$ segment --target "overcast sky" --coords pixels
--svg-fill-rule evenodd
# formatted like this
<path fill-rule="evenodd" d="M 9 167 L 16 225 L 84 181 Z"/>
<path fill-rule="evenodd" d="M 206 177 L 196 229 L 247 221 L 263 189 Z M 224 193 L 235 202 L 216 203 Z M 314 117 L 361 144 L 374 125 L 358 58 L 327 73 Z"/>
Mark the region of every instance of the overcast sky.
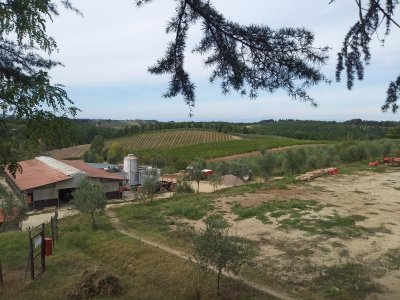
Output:
<path fill-rule="evenodd" d="M 400 120 L 400 114 L 382 113 L 379 108 L 384 102 L 386 90 L 389 82 L 397 77 L 400 72 L 400 30 L 394 27 L 384 47 L 380 46 L 378 36 L 373 43 L 371 64 L 367 67 L 364 81 L 356 83 L 352 92 L 346 89 L 345 81 L 338 83 L 334 82 L 335 74 L 336 54 L 348 29 L 358 17 L 355 2 L 348 0 L 337 0 L 331 5 L 328 0 L 248 0 L 212 0 L 213 5 L 229 19 L 244 24 L 263 24 L 272 28 L 289 27 L 304 27 L 315 33 L 317 46 L 331 46 L 330 61 L 322 70 L 332 81 L 331 85 L 320 85 L 309 90 L 310 95 L 319 103 L 318 108 L 313 108 L 309 104 L 290 100 L 284 92 L 272 94 L 261 92 L 255 101 L 235 94 L 222 95 L 218 83 L 210 84 L 208 80 L 210 70 L 203 68 L 202 63 L 203 58 L 197 55 L 188 54 L 185 65 L 196 85 L 196 104 L 193 118 L 188 117 L 189 110 L 181 97 L 166 99 L 161 97 L 167 86 L 169 77 L 150 75 L 146 69 L 163 56 L 166 45 L 173 37 L 165 34 L 165 25 L 173 13 L 175 0 L 156 0 L 140 9 L 136 7 L 133 0 L 92 0 L 72 1 L 84 14 L 83 18 L 68 11 L 63 11 L 48 28 L 50 33 L 58 43 L 60 52 L 52 54 L 52 58 L 61 61 L 66 67 L 54 69 L 51 73 L 54 82 L 64 84 L 70 96 L 82 111 L 78 114 L 80 118 L 143 119 L 201 121 L 256 121 L 264 119 L 283 119 L 344 120 L 356 118 L 371 120 Z M 199 41 L 201 34 L 197 27 L 190 31 L 189 47 Z"/>

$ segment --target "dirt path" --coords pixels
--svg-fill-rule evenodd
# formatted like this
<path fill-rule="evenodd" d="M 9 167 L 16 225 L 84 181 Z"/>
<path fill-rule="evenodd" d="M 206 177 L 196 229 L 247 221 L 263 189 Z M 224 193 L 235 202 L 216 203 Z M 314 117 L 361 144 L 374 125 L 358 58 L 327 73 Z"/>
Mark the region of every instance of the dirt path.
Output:
<path fill-rule="evenodd" d="M 122 234 L 140 241 L 141 242 L 150 246 L 158 248 L 166 252 L 185 260 L 190 260 L 190 257 L 187 253 L 174 249 L 162 244 L 146 239 L 138 235 L 133 231 L 124 229 L 120 221 L 117 217 L 115 212 L 107 208 L 106 214 L 110 219 L 112 224 L 116 230 Z M 271 296 L 279 299 L 291 300 L 294 299 L 284 294 L 273 290 L 266 286 L 262 285 L 256 283 L 235 275 L 228 273 L 224 272 L 225 276 L 235 280 L 240 281 L 252 288 Z M 214 268 L 208 268 L 211 270 L 216 271 Z"/>
<path fill-rule="evenodd" d="M 251 151 L 253 152 L 249 152 L 240 154 L 231 155 L 207 160 L 207 162 L 218 162 L 236 160 L 246 158 L 256 157 L 261 155 L 260 151 Z M 282 147 L 278 148 L 268 149 L 267 152 L 271 152 L 271 153 L 283 151 L 289 149 L 303 147 L 307 147 L 320 146 L 324 144 L 306 144 L 304 145 L 297 145 Z"/>

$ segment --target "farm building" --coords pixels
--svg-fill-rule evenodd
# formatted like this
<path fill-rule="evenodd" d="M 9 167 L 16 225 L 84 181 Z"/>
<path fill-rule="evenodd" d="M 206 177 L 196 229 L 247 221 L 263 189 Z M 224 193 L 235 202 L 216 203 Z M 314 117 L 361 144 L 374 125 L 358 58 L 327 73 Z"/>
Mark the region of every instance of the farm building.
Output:
<path fill-rule="evenodd" d="M 6 172 L 6 181 L 15 192 L 21 196 L 26 198 L 28 204 L 32 209 L 50 206 L 57 206 L 70 200 L 71 194 L 78 185 L 82 177 L 87 177 L 100 185 L 108 198 L 120 198 L 121 192 L 121 188 L 126 179 L 116 174 L 106 172 L 105 170 L 98 169 L 91 166 L 80 160 L 59 160 L 49 157 L 41 156 L 34 159 L 19 162 L 23 170 L 23 173 L 17 173 L 15 179 L 10 173 Z"/>

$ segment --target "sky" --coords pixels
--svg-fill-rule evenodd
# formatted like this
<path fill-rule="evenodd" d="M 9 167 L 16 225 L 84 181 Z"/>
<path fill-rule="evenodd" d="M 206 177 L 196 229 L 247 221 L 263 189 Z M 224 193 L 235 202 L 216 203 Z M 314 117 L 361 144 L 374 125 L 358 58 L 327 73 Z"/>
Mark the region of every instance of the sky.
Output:
<path fill-rule="evenodd" d="M 222 95 L 218 81 L 210 85 L 208 78 L 211 71 L 202 65 L 204 58 L 189 52 L 202 36 L 198 25 L 189 31 L 188 51 L 185 66 L 196 86 L 196 101 L 193 117 L 189 118 L 189 110 L 181 96 L 167 99 L 161 97 L 168 85 L 169 76 L 158 76 L 149 74 L 146 69 L 163 56 L 168 42 L 172 40 L 173 35 L 164 33 L 167 21 L 173 15 L 176 0 L 156 0 L 140 8 L 136 7 L 133 0 L 90 0 L 76 1 L 72 3 L 83 12 L 83 18 L 70 11 L 60 10 L 60 14 L 48 26 L 48 33 L 56 39 L 60 51 L 50 56 L 65 65 L 50 71 L 53 82 L 63 84 L 77 107 L 81 109 L 77 118 L 124 119 L 149 119 L 163 121 L 210 121 L 251 122 L 266 119 L 297 119 L 342 121 L 357 118 L 368 120 L 400 120 L 400 114 L 382 113 L 380 107 L 384 102 L 388 83 L 399 76 L 400 56 L 400 30 L 394 26 L 384 46 L 379 41 L 383 33 L 376 37 L 371 44 L 372 60 L 365 73 L 365 80 L 356 82 L 352 91 L 347 90 L 345 80 L 339 83 L 335 82 L 336 55 L 349 28 L 358 19 L 358 11 L 354 1 L 338 0 L 329 5 L 330 0 L 248 0 L 212 0 L 213 5 L 227 18 L 242 24 L 263 24 L 275 29 L 283 27 L 304 27 L 315 33 L 315 46 L 331 46 L 329 63 L 321 69 L 327 77 L 333 81 L 330 85 L 322 84 L 309 89 L 309 93 L 318 103 L 317 109 L 307 103 L 291 100 L 283 90 L 273 94 L 261 91 L 255 101 L 234 93 Z"/>

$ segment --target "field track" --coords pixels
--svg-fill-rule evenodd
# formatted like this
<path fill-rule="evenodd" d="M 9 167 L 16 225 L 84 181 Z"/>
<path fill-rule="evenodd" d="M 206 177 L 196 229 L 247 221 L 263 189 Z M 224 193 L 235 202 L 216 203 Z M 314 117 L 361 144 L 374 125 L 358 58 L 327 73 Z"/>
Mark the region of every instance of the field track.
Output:
<path fill-rule="evenodd" d="M 127 229 L 126 230 L 117 217 L 115 212 L 109 209 L 108 208 L 105 212 L 108 217 L 109 217 L 112 224 L 115 229 L 122 234 L 129 237 L 140 241 L 148 245 L 159 249 L 185 260 L 191 261 L 190 254 L 177 250 L 165 245 L 161 244 L 138 235 L 134 231 Z M 235 280 L 240 281 L 250 287 L 254 289 L 276 298 L 280 300 L 295 300 L 289 296 L 285 294 L 272 289 L 266 286 L 226 272 L 223 272 L 224 276 L 229 277 Z M 209 269 L 215 272 L 217 271 L 210 267 Z"/>

